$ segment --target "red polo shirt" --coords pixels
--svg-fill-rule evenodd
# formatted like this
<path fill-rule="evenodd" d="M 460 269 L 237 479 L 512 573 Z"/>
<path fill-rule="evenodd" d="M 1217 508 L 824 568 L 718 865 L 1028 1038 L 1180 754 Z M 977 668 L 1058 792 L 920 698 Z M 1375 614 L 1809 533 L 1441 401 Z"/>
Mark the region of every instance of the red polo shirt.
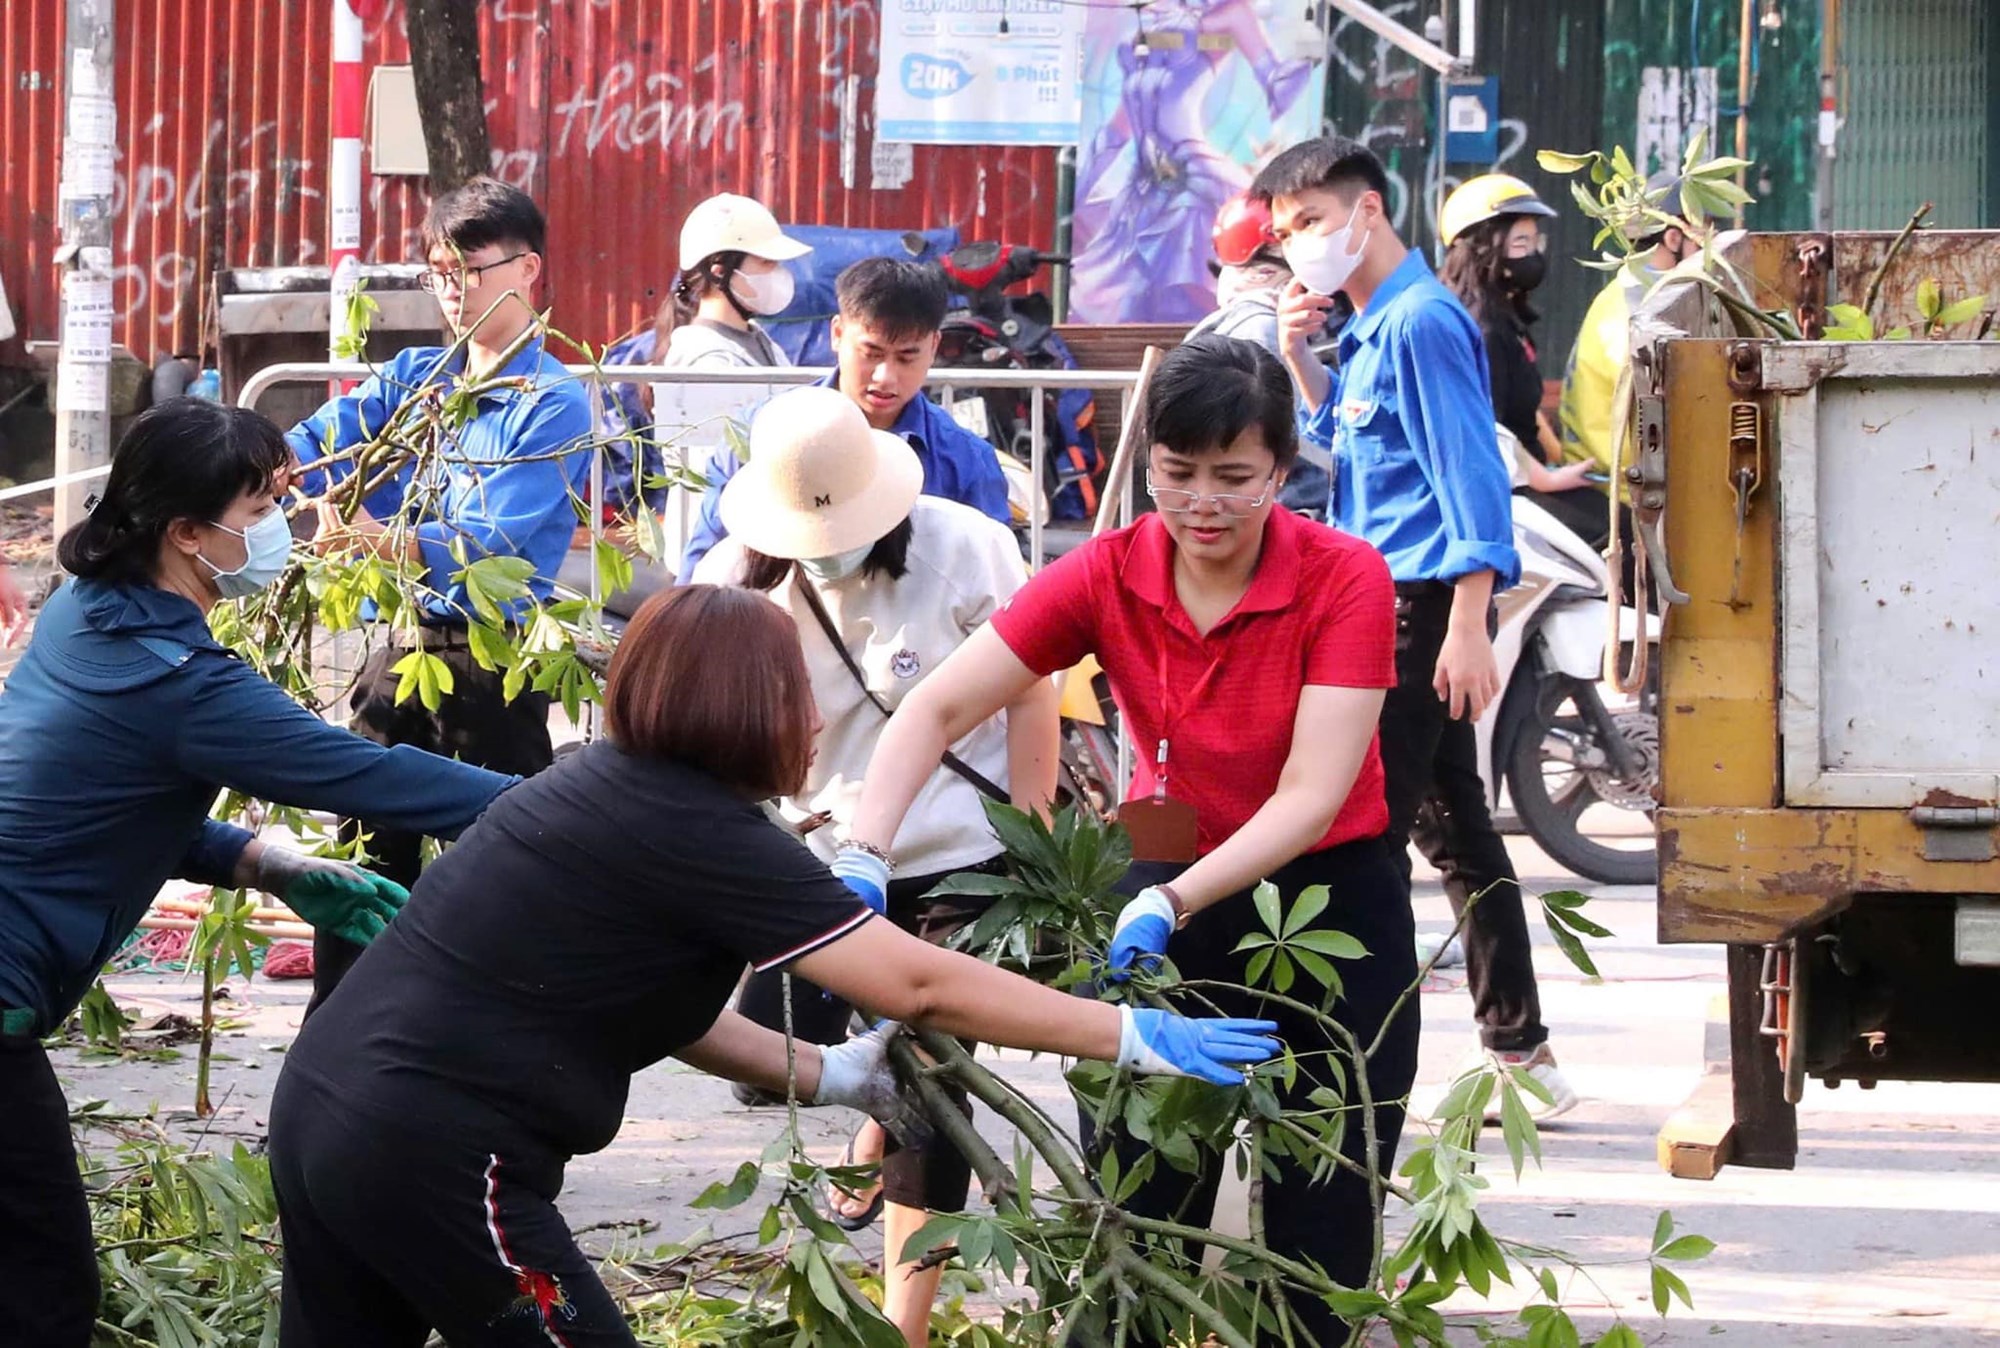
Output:
<path fill-rule="evenodd" d="M 1018 658 L 1041 675 L 1071 667 L 1089 653 L 1098 656 L 1133 740 L 1136 769 L 1129 799 L 1152 794 L 1157 743 L 1169 739 L 1168 794 L 1196 807 L 1200 853 L 1207 854 L 1238 830 L 1275 791 L 1291 746 L 1300 690 L 1307 685 L 1389 689 L 1396 683 L 1394 592 L 1389 570 L 1378 552 L 1363 541 L 1280 509 L 1268 516 L 1262 553 L 1246 594 L 1204 639 L 1176 596 L 1172 577 L 1173 543 L 1158 515 L 1095 539 L 1040 572 L 991 618 L 992 626 Z M 1379 746 L 1372 740 L 1356 780 L 1327 833 L 1309 851 L 1381 833 L 1388 823 Z"/>

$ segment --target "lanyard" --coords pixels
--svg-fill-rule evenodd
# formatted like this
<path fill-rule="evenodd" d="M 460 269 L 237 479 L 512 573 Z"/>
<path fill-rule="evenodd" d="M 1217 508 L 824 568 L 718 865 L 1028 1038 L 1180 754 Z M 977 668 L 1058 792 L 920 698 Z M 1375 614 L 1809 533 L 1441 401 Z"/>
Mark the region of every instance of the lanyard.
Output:
<path fill-rule="evenodd" d="M 1167 648 L 1169 636 L 1162 639 L 1158 659 L 1158 671 L 1162 717 L 1161 736 L 1156 749 L 1155 783 L 1152 799 L 1160 802 L 1167 798 L 1167 770 L 1170 742 L 1175 730 L 1190 708 L 1199 703 L 1223 665 L 1225 651 L 1217 653 L 1211 660 L 1206 670 L 1190 689 L 1185 699 L 1178 702 L 1171 696 Z"/>

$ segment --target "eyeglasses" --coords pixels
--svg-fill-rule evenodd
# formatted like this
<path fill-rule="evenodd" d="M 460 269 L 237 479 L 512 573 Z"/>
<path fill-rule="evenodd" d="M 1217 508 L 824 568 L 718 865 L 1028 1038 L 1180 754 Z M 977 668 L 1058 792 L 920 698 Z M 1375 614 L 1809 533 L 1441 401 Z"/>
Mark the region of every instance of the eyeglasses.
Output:
<path fill-rule="evenodd" d="M 1235 517 L 1245 516 L 1265 504 L 1270 498 L 1275 472 L 1267 479 L 1262 492 L 1254 497 L 1238 494 L 1208 494 L 1177 488 L 1155 487 L 1149 468 L 1147 475 L 1146 492 L 1161 511 L 1167 513 L 1192 513 L 1204 501 L 1210 503 L 1222 514 Z"/>
<path fill-rule="evenodd" d="M 448 289 L 455 289 L 463 293 L 479 288 L 483 273 L 516 261 L 529 254 L 532 250 L 523 250 L 504 258 L 484 265 L 450 270 L 427 270 L 418 275 L 419 288 L 434 294 L 442 294 Z"/>

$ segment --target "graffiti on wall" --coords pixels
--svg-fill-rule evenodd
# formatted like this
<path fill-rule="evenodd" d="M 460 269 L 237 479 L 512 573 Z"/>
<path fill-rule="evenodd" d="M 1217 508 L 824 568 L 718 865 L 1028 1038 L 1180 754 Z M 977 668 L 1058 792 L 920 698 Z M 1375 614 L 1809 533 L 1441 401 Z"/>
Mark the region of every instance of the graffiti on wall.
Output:
<path fill-rule="evenodd" d="M 1305 54 L 1309 46 L 1252 0 L 1161 0 L 1145 7 L 1140 18 L 1128 7 L 1093 9 L 1086 31 L 1084 111 L 1073 222 L 1071 316 L 1080 322 L 1193 321 L 1214 306 L 1209 235 L 1218 207 L 1248 183 L 1256 167 L 1284 146 L 1317 133 L 1323 101 L 1323 67 Z"/>

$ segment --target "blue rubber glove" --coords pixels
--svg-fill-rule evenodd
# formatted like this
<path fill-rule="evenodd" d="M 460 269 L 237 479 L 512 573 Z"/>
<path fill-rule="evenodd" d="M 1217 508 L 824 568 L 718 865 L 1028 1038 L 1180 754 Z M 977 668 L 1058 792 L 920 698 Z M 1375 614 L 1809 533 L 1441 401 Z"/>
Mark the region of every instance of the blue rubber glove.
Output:
<path fill-rule="evenodd" d="M 1176 915 L 1171 900 L 1156 887 L 1146 887 L 1122 908 L 1116 922 L 1105 973 L 1106 980 L 1113 983 L 1124 983 L 1135 972 L 1152 972 L 1158 968 L 1176 923 Z"/>
<path fill-rule="evenodd" d="M 282 848 L 266 846 L 257 863 L 257 887 L 277 896 L 312 927 L 364 947 L 382 932 L 408 900 L 408 891 L 396 883 L 359 867 L 325 858 L 307 856 Z"/>
<path fill-rule="evenodd" d="M 889 878 L 889 867 L 881 858 L 855 847 L 850 846 L 841 848 L 831 868 L 832 873 L 841 880 L 877 914 L 886 913 L 886 888 Z"/>
<path fill-rule="evenodd" d="M 1140 1072 L 1198 1078 L 1221 1086 L 1241 1085 L 1246 1078 L 1240 1067 L 1264 1062 L 1279 1052 L 1282 1045 L 1274 1038 L 1275 1021 L 1220 1018 L 1190 1018 L 1155 1009 L 1137 1009 L 1121 1006 L 1121 1033 L 1117 1064 Z"/>

